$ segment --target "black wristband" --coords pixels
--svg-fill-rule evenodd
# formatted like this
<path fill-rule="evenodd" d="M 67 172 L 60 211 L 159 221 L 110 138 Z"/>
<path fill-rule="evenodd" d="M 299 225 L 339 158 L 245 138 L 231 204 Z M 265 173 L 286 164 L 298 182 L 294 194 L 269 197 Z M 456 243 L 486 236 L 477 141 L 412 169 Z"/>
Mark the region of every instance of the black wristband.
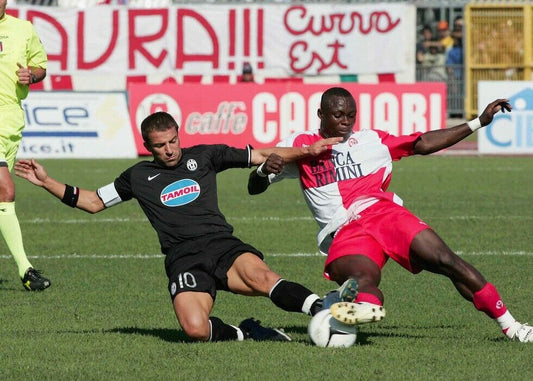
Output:
<path fill-rule="evenodd" d="M 79 195 L 79 188 L 71 186 L 67 184 L 64 185 L 66 186 L 65 191 L 63 197 L 61 201 L 65 204 L 71 207 L 76 207 L 78 201 Z"/>
<path fill-rule="evenodd" d="M 33 84 L 37 82 L 37 78 L 36 78 L 35 74 L 31 73 L 30 77 L 31 77 L 30 85 L 31 84 Z"/>

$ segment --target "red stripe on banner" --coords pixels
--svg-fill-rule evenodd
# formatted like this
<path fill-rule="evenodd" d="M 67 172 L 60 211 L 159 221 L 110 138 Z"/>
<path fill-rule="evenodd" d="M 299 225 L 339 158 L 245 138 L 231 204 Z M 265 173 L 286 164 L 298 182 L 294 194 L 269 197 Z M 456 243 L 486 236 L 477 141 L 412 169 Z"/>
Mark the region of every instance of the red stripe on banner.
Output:
<path fill-rule="evenodd" d="M 143 75 L 139 75 L 133 76 L 134 75 L 130 76 L 127 76 L 126 79 L 126 84 L 127 88 L 128 88 L 130 84 L 137 83 L 147 84 L 147 76 Z"/>
<path fill-rule="evenodd" d="M 258 63 L 258 67 L 259 69 L 263 69 L 264 68 L 263 53 L 263 47 L 264 41 L 263 37 L 264 31 L 264 11 L 261 9 L 259 9 L 257 15 L 257 47 L 258 59 L 259 59 Z"/>
<path fill-rule="evenodd" d="M 230 58 L 235 56 L 235 52 L 236 26 L 236 15 L 235 10 L 230 10 L 229 15 L 229 26 L 228 24 L 229 30 L 229 54 Z"/>
<path fill-rule="evenodd" d="M 72 76 L 68 75 L 51 75 L 51 85 L 53 90 L 73 90 Z"/>
<path fill-rule="evenodd" d="M 43 91 L 44 89 L 44 85 L 43 81 L 31 85 L 32 89 L 32 90 L 36 90 Z"/>
<path fill-rule="evenodd" d="M 183 82 L 186 83 L 201 83 L 203 76 L 201 75 L 184 75 L 183 78 Z"/>
<path fill-rule="evenodd" d="M 177 84 L 178 82 L 175 77 L 170 76 L 166 78 L 161 82 L 164 84 Z"/>
<path fill-rule="evenodd" d="M 17 9 L 8 9 L 7 11 L 6 9 L 6 14 L 11 15 L 11 16 L 19 18 L 20 17 L 19 14 L 19 10 Z"/>
<path fill-rule="evenodd" d="M 230 83 L 230 76 L 228 75 L 213 75 L 213 83 Z"/>
<path fill-rule="evenodd" d="M 264 81 L 266 83 L 289 83 L 287 82 L 294 83 L 303 83 L 303 78 L 299 77 L 274 77 L 270 78 L 265 78 Z"/>
<path fill-rule="evenodd" d="M 379 83 L 385 82 L 389 82 L 396 83 L 395 76 L 393 73 L 385 73 L 383 74 L 378 74 L 378 79 Z"/>
<path fill-rule="evenodd" d="M 246 58 L 250 56 L 250 12 L 249 8 L 244 10 L 243 31 L 243 37 L 244 49 L 243 54 Z"/>

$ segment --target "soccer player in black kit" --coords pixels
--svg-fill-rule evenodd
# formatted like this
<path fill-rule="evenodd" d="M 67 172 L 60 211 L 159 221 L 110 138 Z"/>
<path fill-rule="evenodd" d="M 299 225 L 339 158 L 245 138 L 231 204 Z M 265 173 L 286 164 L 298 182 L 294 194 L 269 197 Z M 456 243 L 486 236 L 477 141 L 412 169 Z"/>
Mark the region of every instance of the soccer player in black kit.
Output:
<path fill-rule="evenodd" d="M 183 330 L 192 340 L 207 341 L 241 340 L 245 339 L 290 341 L 284 331 L 262 327 L 255 319 L 246 319 L 238 327 L 224 323 L 221 319 L 211 316 L 217 289 L 250 296 L 268 296 L 276 306 L 284 310 L 314 315 L 321 307 L 320 297 L 301 285 L 282 278 L 267 267 L 260 251 L 238 239 L 218 207 L 216 173 L 231 168 L 247 168 L 263 163 L 272 152 L 280 155 L 288 162 L 323 153 L 332 144 L 339 142 L 340 138 L 323 139 L 308 147 L 298 148 L 239 149 L 223 145 L 200 145 L 181 149 L 178 134 L 179 125 L 167 112 L 155 112 L 142 121 L 141 130 L 145 146 L 153 156 L 153 161 L 142 161 L 125 170 L 115 181 L 94 191 L 85 190 L 59 182 L 49 176 L 42 165 L 33 160 L 19 160 L 15 166 L 16 174 L 45 189 L 68 205 L 94 214 L 122 202 L 135 198 L 158 235 L 169 281 L 168 286 L 177 318 Z"/>

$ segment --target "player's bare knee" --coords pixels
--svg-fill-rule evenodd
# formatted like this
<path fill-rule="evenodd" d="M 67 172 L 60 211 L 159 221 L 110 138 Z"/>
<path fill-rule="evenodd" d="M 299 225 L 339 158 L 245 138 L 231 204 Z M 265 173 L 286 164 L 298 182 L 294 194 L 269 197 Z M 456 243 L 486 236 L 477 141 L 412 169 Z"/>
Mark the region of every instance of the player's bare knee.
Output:
<path fill-rule="evenodd" d="M 249 274 L 246 282 L 253 290 L 262 294 L 267 294 L 272 288 L 278 282 L 281 277 L 277 274 L 270 270 L 264 270 L 262 271 L 256 271 L 251 274 Z"/>
<path fill-rule="evenodd" d="M 198 320 L 192 319 L 181 323 L 182 328 L 186 335 L 191 339 L 197 341 L 207 341 L 210 336 L 210 330 L 209 321 L 205 322 Z"/>
<path fill-rule="evenodd" d="M 430 271 L 442 274 L 449 277 L 453 279 L 457 278 L 461 278 L 468 277 L 469 267 L 467 263 L 457 255 L 450 250 L 444 250 L 437 253 L 432 263 L 426 262 L 424 268 Z"/>
<path fill-rule="evenodd" d="M 328 266 L 327 271 L 330 275 L 330 278 L 340 284 L 342 284 L 346 279 L 353 278 L 357 280 L 358 284 L 364 283 L 378 285 L 381 278 L 381 271 L 378 265 L 364 255 L 350 255 L 348 256 L 344 256 L 337 259 Z"/>
<path fill-rule="evenodd" d="M 352 276 L 357 280 L 359 290 L 363 290 L 367 288 L 368 287 L 376 287 L 379 285 L 380 281 L 380 277 L 378 277 L 374 274 L 360 274 Z"/>

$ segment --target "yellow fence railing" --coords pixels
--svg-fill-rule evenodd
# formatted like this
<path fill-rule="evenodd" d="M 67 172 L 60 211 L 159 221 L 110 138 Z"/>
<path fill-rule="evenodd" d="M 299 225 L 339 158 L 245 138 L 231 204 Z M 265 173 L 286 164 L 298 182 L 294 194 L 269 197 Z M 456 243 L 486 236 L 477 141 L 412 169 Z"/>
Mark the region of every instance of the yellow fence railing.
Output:
<path fill-rule="evenodd" d="M 531 81 L 533 77 L 533 4 L 529 2 L 506 2 L 504 3 L 468 4 L 465 9 L 464 19 L 466 27 L 464 50 L 465 76 L 465 113 L 467 117 L 478 115 L 477 104 L 478 97 L 477 90 L 478 81 L 487 80 Z"/>

